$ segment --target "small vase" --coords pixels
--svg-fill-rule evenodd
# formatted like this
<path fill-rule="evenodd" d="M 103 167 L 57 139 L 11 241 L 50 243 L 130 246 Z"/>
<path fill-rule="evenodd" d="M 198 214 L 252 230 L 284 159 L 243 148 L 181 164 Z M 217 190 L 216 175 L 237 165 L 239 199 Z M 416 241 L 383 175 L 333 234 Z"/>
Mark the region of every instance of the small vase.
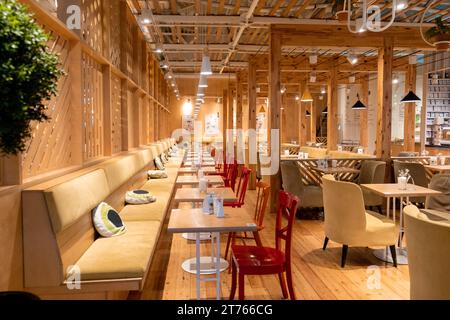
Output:
<path fill-rule="evenodd" d="M 398 183 L 400 190 L 406 190 L 407 188 L 407 181 L 408 181 L 407 177 L 398 177 Z"/>

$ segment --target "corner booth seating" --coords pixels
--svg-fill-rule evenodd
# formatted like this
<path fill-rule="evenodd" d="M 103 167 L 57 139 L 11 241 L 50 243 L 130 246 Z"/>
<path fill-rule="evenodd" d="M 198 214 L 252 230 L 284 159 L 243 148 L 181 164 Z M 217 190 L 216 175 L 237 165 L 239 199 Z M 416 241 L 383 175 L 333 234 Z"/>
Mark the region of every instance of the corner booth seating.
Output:
<path fill-rule="evenodd" d="M 131 152 L 123 156 L 118 156 L 94 166 L 52 180 L 23 191 L 24 288 L 44 298 L 54 299 L 63 298 L 83 299 L 88 298 L 103 299 L 126 298 L 130 291 L 138 291 L 142 289 L 170 203 L 178 173 L 183 157 L 183 151 L 179 151 L 179 157 L 172 157 L 166 165 L 166 172 L 169 178 L 158 180 L 147 180 L 147 170 L 154 169 L 154 159 L 170 148 L 176 142 L 172 139 L 166 139 L 146 148 Z M 119 236 L 107 238 L 99 237 L 92 223 L 92 210 L 104 200 L 118 211 L 127 231 Z M 157 198 L 156 202 L 142 205 L 125 205 L 125 192 L 135 189 L 149 190 Z M 70 285 L 75 279 L 80 281 L 79 289 L 69 289 Z"/>

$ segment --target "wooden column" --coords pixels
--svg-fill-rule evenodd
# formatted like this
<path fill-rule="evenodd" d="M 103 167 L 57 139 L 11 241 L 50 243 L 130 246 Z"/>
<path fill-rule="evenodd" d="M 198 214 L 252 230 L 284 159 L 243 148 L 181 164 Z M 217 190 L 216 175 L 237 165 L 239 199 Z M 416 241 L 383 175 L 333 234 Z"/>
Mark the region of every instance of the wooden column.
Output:
<path fill-rule="evenodd" d="M 242 129 L 243 127 L 243 108 L 242 87 L 242 77 L 241 73 L 237 73 L 236 95 L 236 129 Z"/>
<path fill-rule="evenodd" d="M 249 107 L 248 128 L 250 130 L 256 130 L 256 122 L 257 104 L 256 81 L 256 63 L 254 57 L 249 58 L 248 81 L 248 103 Z M 246 158 L 248 162 L 248 166 L 252 171 L 249 182 L 249 190 L 256 190 L 256 166 L 254 163 L 250 163 L 250 156 L 249 152 L 254 150 L 247 149 L 247 154 Z M 248 146 L 250 147 L 250 143 Z"/>
<path fill-rule="evenodd" d="M 330 70 L 328 81 L 327 100 L 328 104 L 327 125 L 327 150 L 336 150 L 337 148 L 338 138 L 339 134 L 337 126 L 338 124 L 338 97 L 337 74 L 337 67 L 336 60 Z"/>
<path fill-rule="evenodd" d="M 281 97 L 280 88 L 280 71 L 281 49 L 281 36 L 277 33 L 271 32 L 270 37 L 269 64 L 269 88 L 270 114 L 268 130 L 274 129 L 279 130 L 280 128 Z M 271 194 L 271 212 L 276 212 L 278 200 L 278 193 L 281 187 L 281 180 L 280 171 L 278 170 L 276 174 L 270 176 Z M 273 141 L 270 133 L 269 138 L 269 146 L 277 143 L 281 146 L 280 134 L 277 141 Z M 272 151 L 270 149 L 271 159 L 278 158 L 278 164 L 280 161 L 280 153 L 272 155 Z"/>
<path fill-rule="evenodd" d="M 312 101 L 314 102 L 310 102 L 310 114 L 311 112 L 310 121 L 310 140 L 315 143 L 316 141 L 316 137 L 317 121 L 316 116 L 317 118 L 317 110 L 316 101 Z"/>
<path fill-rule="evenodd" d="M 361 101 L 367 108 L 359 111 L 360 117 L 359 126 L 360 124 L 360 144 L 364 149 L 367 154 L 368 142 L 368 119 L 369 97 L 369 76 L 367 75 L 362 78 L 361 82 L 361 86 L 360 97 Z"/>
<path fill-rule="evenodd" d="M 300 146 L 304 146 L 306 145 L 307 137 L 307 121 L 309 121 L 306 116 L 307 104 L 310 102 L 302 102 L 300 99 L 298 111 L 299 109 L 299 142 Z M 300 98 L 306 88 L 306 82 L 302 81 L 299 86 Z"/>
<path fill-rule="evenodd" d="M 426 118 L 427 108 L 428 86 L 428 75 L 429 65 L 428 67 L 429 58 L 425 57 L 423 66 L 422 67 L 422 100 L 421 115 L 420 128 L 420 152 L 421 154 L 425 151 L 426 147 Z"/>
<path fill-rule="evenodd" d="M 392 38 L 384 38 L 384 46 L 378 50 L 378 65 L 377 106 L 377 128 L 376 151 L 376 156 L 385 161 L 389 161 L 391 154 L 391 132 L 392 110 L 392 74 L 393 52 Z M 390 174 L 389 170 L 386 170 L 386 178 Z"/>
<path fill-rule="evenodd" d="M 228 118 L 228 89 L 224 89 L 223 91 L 222 100 L 222 107 L 223 109 L 222 114 L 223 120 L 222 118 L 223 123 L 222 127 L 223 131 L 223 147 L 222 145 L 223 151 L 223 159 L 226 160 L 225 158 L 227 153 L 227 138 Z"/>
<path fill-rule="evenodd" d="M 403 105 L 404 109 L 404 151 L 415 151 L 415 123 L 416 113 L 415 115 L 416 103 L 406 103 Z M 416 93 L 416 65 L 409 64 L 406 76 L 405 83 L 405 94 L 411 90 Z"/>

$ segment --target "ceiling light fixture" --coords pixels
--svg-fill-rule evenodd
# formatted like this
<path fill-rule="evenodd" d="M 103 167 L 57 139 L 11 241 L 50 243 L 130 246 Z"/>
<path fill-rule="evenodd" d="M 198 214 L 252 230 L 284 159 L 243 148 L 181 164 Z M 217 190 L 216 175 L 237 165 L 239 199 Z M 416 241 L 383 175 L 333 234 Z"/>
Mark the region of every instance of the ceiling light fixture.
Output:
<path fill-rule="evenodd" d="M 392 80 L 392 84 L 398 84 L 399 82 L 399 78 L 398 77 L 394 75 Z"/>
<path fill-rule="evenodd" d="M 306 114 L 305 115 L 306 117 L 310 117 L 311 115 L 310 111 L 306 110 Z"/>
<path fill-rule="evenodd" d="M 183 115 L 191 115 L 192 113 L 192 104 L 190 99 L 188 99 L 188 101 L 184 103 L 182 109 Z"/>
<path fill-rule="evenodd" d="M 304 102 L 312 102 L 313 100 L 312 96 L 307 86 L 302 96 L 301 101 Z"/>
<path fill-rule="evenodd" d="M 309 60 L 310 64 L 314 65 L 317 64 L 318 58 L 319 57 L 315 54 L 312 54 L 309 56 Z"/>
<path fill-rule="evenodd" d="M 357 63 L 358 61 L 358 60 L 357 56 L 351 53 L 348 53 L 347 58 L 347 59 L 349 62 L 349 63 L 353 65 Z"/>
<path fill-rule="evenodd" d="M 158 43 L 155 47 L 154 52 L 157 53 L 163 53 L 163 49 L 161 45 L 159 44 Z"/>
<path fill-rule="evenodd" d="M 201 70 L 200 74 L 206 76 L 212 75 L 212 72 L 210 59 L 207 48 L 205 51 L 203 55 L 202 60 Z"/>
<path fill-rule="evenodd" d="M 142 24 L 147 25 L 152 23 L 152 13 L 150 9 L 143 9 L 141 13 L 138 17 L 138 18 L 141 23 Z"/>
<path fill-rule="evenodd" d="M 410 91 L 409 91 L 407 95 L 403 98 L 402 98 L 400 102 L 403 103 L 413 103 L 420 102 L 421 100 L 414 92 Z"/>
<path fill-rule="evenodd" d="M 313 71 L 310 75 L 310 81 L 311 83 L 315 83 L 316 81 L 316 73 L 314 72 Z"/>
<path fill-rule="evenodd" d="M 356 103 L 352 106 L 352 110 L 360 110 L 367 109 L 367 108 L 360 100 L 359 94 L 357 94 L 357 99 L 358 99 Z"/>
<path fill-rule="evenodd" d="M 281 94 L 284 94 L 286 91 L 286 87 L 283 85 L 280 90 Z"/>
<path fill-rule="evenodd" d="M 201 75 L 199 82 L 199 88 L 207 88 L 208 86 L 207 82 L 207 78 L 206 77 L 202 77 Z"/>
<path fill-rule="evenodd" d="M 396 9 L 398 11 L 400 11 L 406 9 L 408 6 L 408 1 L 406 0 L 397 0 Z"/>

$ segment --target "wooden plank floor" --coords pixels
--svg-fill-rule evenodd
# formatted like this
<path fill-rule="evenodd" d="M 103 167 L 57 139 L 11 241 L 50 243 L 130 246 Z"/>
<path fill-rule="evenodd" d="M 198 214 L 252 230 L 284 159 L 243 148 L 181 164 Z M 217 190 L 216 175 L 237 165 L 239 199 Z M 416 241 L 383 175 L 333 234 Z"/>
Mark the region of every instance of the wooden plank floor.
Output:
<path fill-rule="evenodd" d="M 396 268 L 375 258 L 372 253 L 372 248 L 350 248 L 345 269 L 340 268 L 341 246 L 331 241 L 326 251 L 322 250 L 324 236 L 323 221 L 315 220 L 302 220 L 296 219 L 294 226 L 294 234 L 292 252 L 294 285 L 297 299 L 409 299 L 409 275 L 407 266 L 400 266 Z M 171 235 L 163 232 L 161 240 L 159 244 L 143 292 L 129 296 L 133 299 L 195 299 L 196 295 L 195 275 L 184 272 L 181 268 L 182 261 L 195 256 L 195 242 L 185 240 L 179 234 Z M 248 276 L 246 280 L 246 299 L 281 299 L 282 295 L 277 276 Z M 265 246 L 274 246 L 274 234 L 275 214 L 267 214 L 265 220 L 265 229 L 262 233 L 262 240 Z M 201 299 L 215 299 L 215 283 L 201 283 Z M 222 273 L 222 295 L 226 300 L 229 295 L 231 276 L 227 271 Z M 256 196 L 256 191 L 248 191 L 246 201 L 246 209 L 253 213 Z M 206 241 L 202 245 L 202 253 L 206 255 L 210 252 L 210 243 Z M 225 252 L 226 235 L 222 235 L 222 252 Z M 379 278 L 379 286 L 374 285 Z M 253 244 L 251 239 L 248 244 Z"/>

